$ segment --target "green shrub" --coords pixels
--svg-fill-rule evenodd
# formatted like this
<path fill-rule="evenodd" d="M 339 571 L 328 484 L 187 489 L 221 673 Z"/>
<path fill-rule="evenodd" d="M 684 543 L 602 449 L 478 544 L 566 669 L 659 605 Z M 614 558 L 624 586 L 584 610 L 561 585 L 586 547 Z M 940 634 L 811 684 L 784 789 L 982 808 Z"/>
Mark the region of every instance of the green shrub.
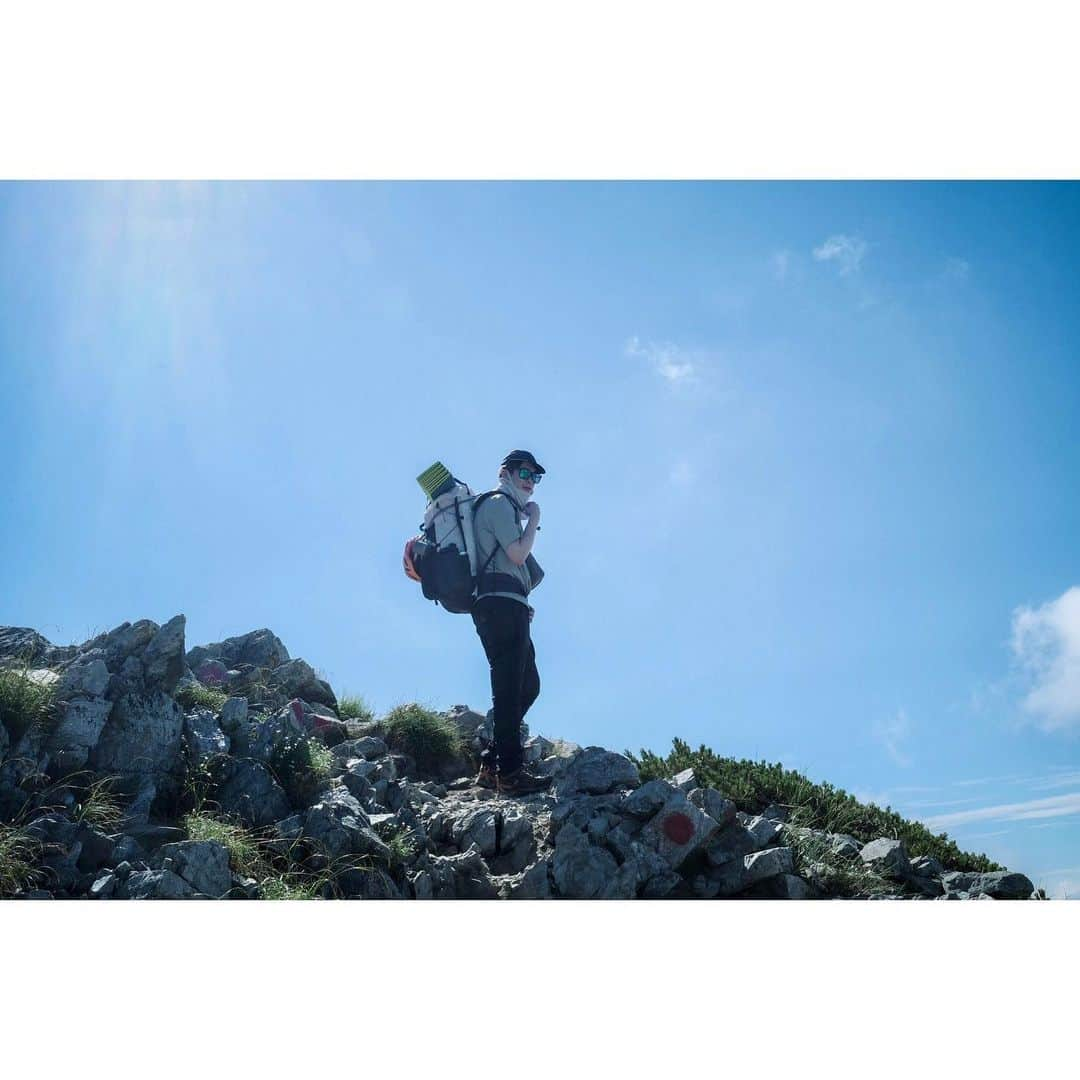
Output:
<path fill-rule="evenodd" d="M 229 695 L 222 691 L 216 690 L 197 684 L 187 683 L 177 688 L 174 698 L 183 709 L 188 710 L 198 707 L 209 709 L 216 713 L 220 712 Z"/>
<path fill-rule="evenodd" d="M 321 783 L 330 776 L 334 763 L 334 756 L 322 743 L 304 736 L 282 738 L 272 749 L 268 764 L 294 806 L 306 806 L 315 795 Z"/>
<path fill-rule="evenodd" d="M 828 842 L 819 836 L 801 834 L 785 828 L 782 842 L 792 850 L 796 874 L 804 876 L 811 865 L 815 866 L 817 876 L 828 896 L 860 899 L 896 893 L 898 886 L 856 859 L 846 858 L 833 852 Z"/>
<path fill-rule="evenodd" d="M 35 866 L 40 853 L 40 846 L 35 840 L 20 829 L 11 826 L 0 824 L 0 897 L 9 897 L 35 884 L 42 873 Z"/>
<path fill-rule="evenodd" d="M 338 716 L 344 720 L 354 720 L 362 722 L 369 722 L 375 719 L 374 713 L 361 696 L 345 695 L 338 699 Z"/>
<path fill-rule="evenodd" d="M 395 707 L 381 721 L 385 740 L 392 749 L 410 756 L 415 760 L 419 768 L 427 771 L 436 769 L 441 762 L 463 756 L 464 745 L 457 727 L 447 718 L 416 703 L 409 703 Z"/>
<path fill-rule="evenodd" d="M 757 813 L 773 802 L 791 808 L 790 824 L 850 835 L 864 843 L 882 836 L 902 840 L 910 858 L 926 854 L 937 859 L 945 868 L 981 873 L 1004 869 L 983 855 L 964 852 L 945 834 L 935 835 L 920 823 L 906 819 L 891 809 L 862 803 L 846 792 L 827 783 L 817 784 L 796 771 L 785 769 L 782 765 L 720 757 L 703 745 L 695 752 L 683 741 L 676 738 L 666 759 L 644 749 L 639 758 L 628 752 L 639 768 L 641 779 L 666 778 L 691 767 L 699 784 L 717 789 L 746 812 Z"/>
<path fill-rule="evenodd" d="M 29 667 L 25 664 L 20 668 L 0 668 L 0 721 L 7 729 L 11 745 L 15 745 L 32 726 L 49 724 L 55 719 L 54 690 L 52 686 L 35 681 L 29 674 Z"/>

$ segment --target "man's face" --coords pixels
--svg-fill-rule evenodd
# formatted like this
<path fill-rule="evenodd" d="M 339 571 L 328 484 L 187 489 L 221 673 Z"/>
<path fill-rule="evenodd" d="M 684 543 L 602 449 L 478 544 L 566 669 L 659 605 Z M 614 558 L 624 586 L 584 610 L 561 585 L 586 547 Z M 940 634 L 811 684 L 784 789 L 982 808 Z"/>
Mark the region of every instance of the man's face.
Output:
<path fill-rule="evenodd" d="M 528 495 L 532 495 L 535 485 L 531 474 L 528 480 L 523 480 L 519 474 L 519 470 L 523 467 L 527 468 L 531 471 L 531 467 L 522 462 L 516 462 L 508 467 L 513 484 Z"/>

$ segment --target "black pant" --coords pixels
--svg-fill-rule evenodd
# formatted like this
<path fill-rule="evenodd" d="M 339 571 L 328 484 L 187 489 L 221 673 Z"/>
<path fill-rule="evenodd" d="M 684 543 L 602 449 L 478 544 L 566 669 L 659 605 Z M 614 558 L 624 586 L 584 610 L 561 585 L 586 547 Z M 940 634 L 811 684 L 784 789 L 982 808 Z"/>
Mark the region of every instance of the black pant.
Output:
<path fill-rule="evenodd" d="M 517 770 L 522 764 L 521 720 L 539 695 L 540 682 L 535 660 L 535 650 L 531 641 L 528 606 L 512 598 L 487 596 L 480 599 L 473 606 L 472 617 L 490 665 L 494 716 L 494 753 L 483 755 L 487 764 L 493 768 L 496 764 L 502 774 Z"/>

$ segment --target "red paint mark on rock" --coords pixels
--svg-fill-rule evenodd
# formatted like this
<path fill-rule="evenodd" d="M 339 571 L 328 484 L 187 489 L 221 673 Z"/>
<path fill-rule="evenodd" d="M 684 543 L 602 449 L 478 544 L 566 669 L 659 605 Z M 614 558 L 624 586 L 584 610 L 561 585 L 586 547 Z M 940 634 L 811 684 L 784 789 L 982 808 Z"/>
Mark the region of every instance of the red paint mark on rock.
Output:
<path fill-rule="evenodd" d="M 668 815 L 663 822 L 663 831 L 667 838 L 676 844 L 684 845 L 692 838 L 695 832 L 694 824 L 686 814 L 679 812 L 675 812 Z"/>

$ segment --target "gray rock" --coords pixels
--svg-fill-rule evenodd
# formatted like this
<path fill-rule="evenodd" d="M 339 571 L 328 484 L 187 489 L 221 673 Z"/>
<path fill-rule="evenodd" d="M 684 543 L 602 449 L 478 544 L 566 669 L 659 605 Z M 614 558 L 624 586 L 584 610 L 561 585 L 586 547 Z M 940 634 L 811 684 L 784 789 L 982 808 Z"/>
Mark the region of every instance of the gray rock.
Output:
<path fill-rule="evenodd" d="M 988 897 L 995 899 L 1029 899 L 1034 887 L 1029 878 L 1022 874 L 1008 871 L 998 871 L 979 875 L 969 888 L 971 897 L 977 899 Z"/>
<path fill-rule="evenodd" d="M 78 697 L 93 698 L 104 694 L 109 684 L 110 674 L 104 660 L 100 658 L 88 659 L 84 657 L 76 657 L 74 661 L 64 668 L 55 686 L 55 693 L 58 700 L 65 700 Z"/>
<path fill-rule="evenodd" d="M 172 618 L 157 631 L 147 645 L 141 657 L 144 681 L 148 690 L 157 690 L 170 695 L 174 693 L 185 666 L 184 657 L 184 639 L 186 620 L 184 615 L 180 614 Z"/>
<path fill-rule="evenodd" d="M 783 823 L 778 820 L 760 815 L 751 818 L 745 825 L 746 830 L 753 836 L 757 849 L 761 850 L 772 846 L 783 831 Z"/>
<path fill-rule="evenodd" d="M 627 795 L 620 806 L 622 812 L 640 819 L 648 819 L 655 815 L 666 803 L 676 789 L 669 781 L 662 779 L 652 779 Z"/>
<path fill-rule="evenodd" d="M 235 815 L 248 826 L 256 827 L 267 826 L 290 815 L 290 805 L 285 793 L 264 764 L 249 758 L 228 758 L 223 763 L 221 776 L 214 797 L 225 815 Z"/>
<path fill-rule="evenodd" d="M 779 822 L 784 823 L 789 822 L 790 812 L 788 807 L 773 803 L 762 810 L 759 816 Z"/>
<path fill-rule="evenodd" d="M 466 853 L 450 856 L 437 856 L 430 859 L 426 868 L 431 877 L 434 899 L 494 899 L 498 897 L 498 892 L 487 865 L 476 848 L 471 848 Z"/>
<path fill-rule="evenodd" d="M 243 665 L 272 669 L 287 662 L 290 658 L 288 651 L 282 642 L 269 630 L 264 628 L 235 637 L 227 638 L 223 642 L 194 647 L 187 654 L 187 663 L 193 670 L 203 659 L 214 658 L 222 660 L 230 667 L 234 668 Z"/>
<path fill-rule="evenodd" d="M 624 787 L 637 787 L 639 783 L 638 769 L 628 757 L 594 746 L 589 746 L 558 776 L 556 783 L 559 795 L 565 797 L 575 793 L 602 794 Z"/>
<path fill-rule="evenodd" d="M 854 859 L 859 857 L 863 846 L 856 838 L 846 834 L 828 834 L 828 843 L 830 852 L 843 858 Z"/>
<path fill-rule="evenodd" d="M 103 875 L 98 877 L 91 886 L 89 893 L 90 899 L 107 899 L 112 897 L 116 890 L 118 883 L 116 876 L 112 872 L 108 872 Z"/>
<path fill-rule="evenodd" d="M 116 844 L 113 838 L 85 822 L 80 825 L 77 837 L 82 848 L 76 865 L 82 873 L 93 873 L 114 859 Z"/>
<path fill-rule="evenodd" d="M 883 837 L 869 842 L 861 849 L 860 854 L 863 863 L 878 873 L 892 878 L 902 878 L 910 875 L 910 865 L 902 842 L 896 839 Z"/>
<path fill-rule="evenodd" d="M 735 820 L 737 809 L 733 801 L 725 797 L 717 790 L 710 788 L 695 788 L 690 791 L 688 796 L 691 802 L 700 808 L 717 822 L 721 829 L 725 828 Z"/>
<path fill-rule="evenodd" d="M 331 860 L 350 854 L 371 855 L 388 864 L 390 857 L 389 849 L 371 828 L 369 817 L 354 797 L 343 788 L 336 788 L 329 792 L 304 814 L 303 835 L 321 845 Z"/>
<path fill-rule="evenodd" d="M 718 824 L 714 819 L 692 804 L 682 790 L 675 790 L 664 805 L 643 829 L 641 835 L 642 842 L 662 856 L 672 868 L 676 868 L 691 854 L 703 848 L 718 831 Z"/>
<path fill-rule="evenodd" d="M 550 881 L 550 864 L 546 859 L 534 864 L 524 871 L 509 878 L 499 894 L 510 900 L 524 900 L 547 899 L 552 896 Z"/>
<path fill-rule="evenodd" d="M 284 663 L 273 669 L 267 682 L 271 688 L 276 689 L 288 697 L 297 697 L 308 703 L 320 703 L 336 708 L 337 700 L 332 690 L 326 682 L 318 677 L 310 665 L 302 659 L 297 658 Z"/>
<path fill-rule="evenodd" d="M 247 755 L 248 703 L 247 698 L 243 696 L 234 696 L 227 699 L 221 709 L 220 724 L 222 732 L 229 738 L 233 752 Z"/>
<path fill-rule="evenodd" d="M 615 859 L 608 851 L 590 844 L 582 834 L 578 834 L 580 838 L 573 842 L 565 842 L 556 847 L 552 865 L 552 877 L 560 896 L 576 899 L 591 899 L 604 897 L 619 868 Z"/>
<path fill-rule="evenodd" d="M 8 659 L 27 662 L 29 664 L 45 663 L 47 655 L 53 647 L 49 641 L 35 630 L 28 628 L 0 626 L 0 659 Z"/>
<path fill-rule="evenodd" d="M 123 884 L 123 894 L 126 898 L 135 900 L 146 899 L 184 899 L 193 898 L 197 892 L 192 886 L 170 870 L 162 869 L 132 872 Z"/>
<path fill-rule="evenodd" d="M 82 769 L 86 764 L 92 751 L 96 747 L 113 706 L 111 702 L 99 697 L 94 699 L 76 698 L 63 704 L 58 724 L 48 738 L 47 749 L 61 774 Z"/>
<path fill-rule="evenodd" d="M 394 900 L 402 898 L 401 892 L 390 876 L 383 870 L 376 868 L 349 867 L 341 871 L 336 877 L 338 887 L 346 898 L 353 899 L 380 900 Z"/>
<path fill-rule="evenodd" d="M 809 883 L 801 877 L 788 873 L 782 873 L 757 882 L 744 891 L 744 895 L 756 899 L 803 900 L 813 898 L 814 892 Z"/>
<path fill-rule="evenodd" d="M 706 850 L 706 856 L 710 865 L 717 867 L 723 866 L 733 861 L 737 861 L 741 867 L 743 857 L 757 849 L 757 842 L 754 836 L 742 825 L 735 821 L 719 832 L 712 838 Z"/>
<path fill-rule="evenodd" d="M 125 622 L 108 633 L 99 643 L 109 670 L 113 672 L 122 672 L 127 659 L 143 651 L 160 629 L 152 620 L 142 619 L 133 624 Z"/>
<path fill-rule="evenodd" d="M 953 893 L 968 892 L 974 882 L 979 878 L 979 874 L 972 872 L 951 871 L 942 875 L 941 881 L 946 894 Z"/>
<path fill-rule="evenodd" d="M 931 856 L 923 855 L 910 860 L 910 866 L 912 874 L 922 877 L 931 877 L 940 878 L 944 872 L 942 866 L 936 859 Z"/>
<path fill-rule="evenodd" d="M 210 709 L 197 708 L 184 716 L 184 739 L 190 761 L 197 762 L 209 756 L 228 753 L 230 745 L 228 740 L 222 731 L 214 714 Z"/>
<path fill-rule="evenodd" d="M 149 695 L 133 694 L 125 695 L 115 702 L 96 744 L 89 756 L 89 763 L 97 772 L 125 774 L 130 773 L 154 774 L 178 769 L 184 715 L 175 701 L 160 690 Z"/>
<path fill-rule="evenodd" d="M 689 768 L 678 772 L 671 780 L 672 784 L 681 790 L 687 793 L 697 786 L 693 769 Z"/>
<path fill-rule="evenodd" d="M 358 758 L 368 760 L 377 759 L 389 755 L 390 751 L 385 742 L 380 738 L 372 736 L 366 736 L 358 738 L 346 740 L 334 746 L 332 750 L 334 757 L 344 762 L 351 758 Z"/>
<path fill-rule="evenodd" d="M 228 851 L 219 841 L 185 841 L 163 845 L 159 850 L 155 861 L 159 868 L 170 870 L 186 881 L 196 891 L 212 898 L 224 897 L 231 887 L 231 877 Z"/>
<path fill-rule="evenodd" d="M 451 837 L 461 851 L 465 851 L 474 845 L 485 858 L 493 856 L 497 849 L 497 816 L 494 811 L 481 805 L 466 812 L 454 820 L 451 829 Z"/>
<path fill-rule="evenodd" d="M 774 847 L 746 855 L 744 861 L 745 881 L 748 886 L 778 875 L 792 874 L 794 870 L 793 853 L 789 847 Z"/>

